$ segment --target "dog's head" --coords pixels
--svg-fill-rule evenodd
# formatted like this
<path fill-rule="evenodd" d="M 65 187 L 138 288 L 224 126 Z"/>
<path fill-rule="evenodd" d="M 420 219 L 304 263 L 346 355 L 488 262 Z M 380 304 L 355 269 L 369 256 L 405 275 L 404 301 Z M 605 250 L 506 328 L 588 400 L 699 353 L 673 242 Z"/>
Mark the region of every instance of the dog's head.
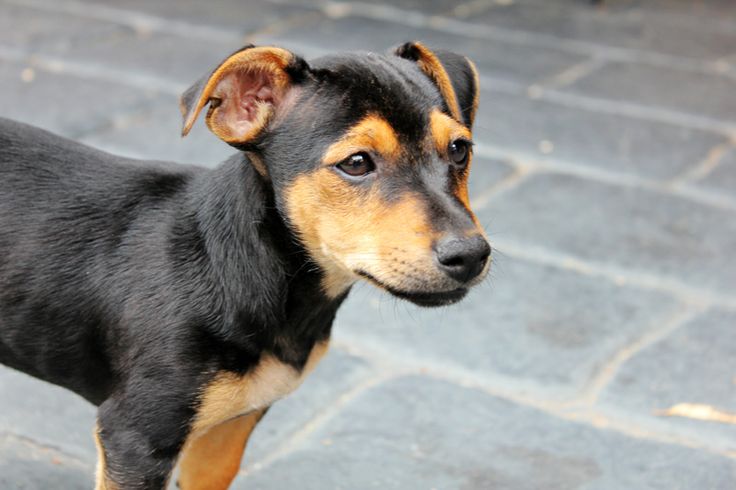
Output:
<path fill-rule="evenodd" d="M 360 277 L 398 296 L 425 306 L 445 305 L 460 300 L 469 288 L 482 280 L 489 266 L 491 249 L 469 204 L 467 183 L 472 155 L 471 129 L 478 102 L 478 76 L 472 63 L 462 55 L 441 51 L 431 51 L 420 43 L 407 43 L 386 56 L 369 53 L 328 56 L 308 63 L 290 52 L 276 47 L 247 47 L 233 54 L 182 96 L 183 134 L 188 134 L 199 112 L 209 103 L 206 124 L 220 139 L 246 152 L 259 173 L 272 184 L 280 212 L 324 274 L 323 287 L 328 296 L 339 296 Z"/>

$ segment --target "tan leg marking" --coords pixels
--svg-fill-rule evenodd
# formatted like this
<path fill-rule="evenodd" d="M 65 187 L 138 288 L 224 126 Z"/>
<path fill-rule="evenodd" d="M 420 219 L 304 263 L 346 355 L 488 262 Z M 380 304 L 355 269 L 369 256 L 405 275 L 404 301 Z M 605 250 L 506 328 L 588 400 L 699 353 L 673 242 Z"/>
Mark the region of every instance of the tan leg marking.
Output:
<path fill-rule="evenodd" d="M 106 457 L 99 433 L 100 431 L 99 426 L 96 426 L 93 432 L 93 434 L 98 455 L 98 459 L 96 469 L 96 479 L 95 490 L 118 490 L 119 487 L 107 477 L 106 470 Z"/>
<path fill-rule="evenodd" d="M 243 375 L 225 371 L 218 373 L 205 389 L 202 395 L 200 407 L 192 428 L 194 434 L 235 418 L 267 407 L 279 399 L 287 395 L 297 388 L 327 351 L 329 341 L 325 341 L 315 344 L 303 369 L 299 371 L 292 366 L 283 363 L 271 354 L 264 354 L 258 364 L 250 371 Z"/>
<path fill-rule="evenodd" d="M 242 457 L 248 440 L 253 430 L 264 414 L 265 408 L 256 412 L 227 421 L 193 436 L 183 449 L 180 460 L 180 470 L 178 483 L 181 490 L 226 490 L 230 485 L 238 473 Z"/>

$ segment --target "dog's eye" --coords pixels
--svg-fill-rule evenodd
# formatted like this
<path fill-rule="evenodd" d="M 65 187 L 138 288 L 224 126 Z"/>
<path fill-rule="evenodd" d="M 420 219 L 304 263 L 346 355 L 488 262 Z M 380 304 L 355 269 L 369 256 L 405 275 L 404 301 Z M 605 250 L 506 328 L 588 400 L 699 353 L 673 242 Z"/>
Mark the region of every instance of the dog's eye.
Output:
<path fill-rule="evenodd" d="M 338 169 L 348 175 L 355 177 L 363 176 L 375 170 L 375 165 L 370 156 L 366 153 L 360 152 L 362 153 L 357 153 L 349 157 L 342 162 L 336 165 Z"/>
<path fill-rule="evenodd" d="M 460 167 L 464 167 L 467 163 L 470 151 L 470 142 L 463 140 L 456 140 L 451 142 L 448 146 L 448 155 L 450 159 L 456 166 Z"/>

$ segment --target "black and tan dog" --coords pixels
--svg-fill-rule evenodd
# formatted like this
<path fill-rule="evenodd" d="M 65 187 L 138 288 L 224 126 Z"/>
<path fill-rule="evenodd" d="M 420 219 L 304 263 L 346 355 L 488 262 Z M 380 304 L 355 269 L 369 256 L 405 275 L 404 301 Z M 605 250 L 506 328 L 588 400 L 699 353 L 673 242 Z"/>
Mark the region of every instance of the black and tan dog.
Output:
<path fill-rule="evenodd" d="M 19 123 L 0 120 L 0 362 L 69 389 L 99 406 L 96 436 L 99 453 L 97 489 L 162 489 L 179 461 L 181 489 L 226 489 L 234 477 L 249 435 L 271 403 L 293 390 L 325 353 L 335 312 L 359 277 L 393 294 L 426 307 L 455 303 L 486 275 L 491 250 L 468 203 L 467 184 L 472 148 L 470 130 L 478 103 L 478 78 L 473 64 L 462 56 L 409 42 L 388 55 L 366 54 L 336 55 L 308 62 L 281 48 L 249 46 L 233 54 L 182 96 L 185 136 L 205 105 L 207 126 L 220 138 L 241 151 L 214 170 L 115 157 Z"/>

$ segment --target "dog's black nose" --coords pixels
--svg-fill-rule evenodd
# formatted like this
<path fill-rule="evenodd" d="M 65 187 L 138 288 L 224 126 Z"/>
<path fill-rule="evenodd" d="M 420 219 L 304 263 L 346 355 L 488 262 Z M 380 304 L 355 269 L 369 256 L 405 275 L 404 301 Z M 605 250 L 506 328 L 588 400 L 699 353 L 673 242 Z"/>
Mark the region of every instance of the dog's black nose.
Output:
<path fill-rule="evenodd" d="M 462 283 L 468 282 L 478 276 L 484 268 L 491 253 L 491 248 L 487 241 L 480 235 L 476 235 L 469 237 L 462 237 L 455 235 L 448 235 L 439 240 L 435 245 L 435 252 L 440 269 L 452 278 Z"/>

